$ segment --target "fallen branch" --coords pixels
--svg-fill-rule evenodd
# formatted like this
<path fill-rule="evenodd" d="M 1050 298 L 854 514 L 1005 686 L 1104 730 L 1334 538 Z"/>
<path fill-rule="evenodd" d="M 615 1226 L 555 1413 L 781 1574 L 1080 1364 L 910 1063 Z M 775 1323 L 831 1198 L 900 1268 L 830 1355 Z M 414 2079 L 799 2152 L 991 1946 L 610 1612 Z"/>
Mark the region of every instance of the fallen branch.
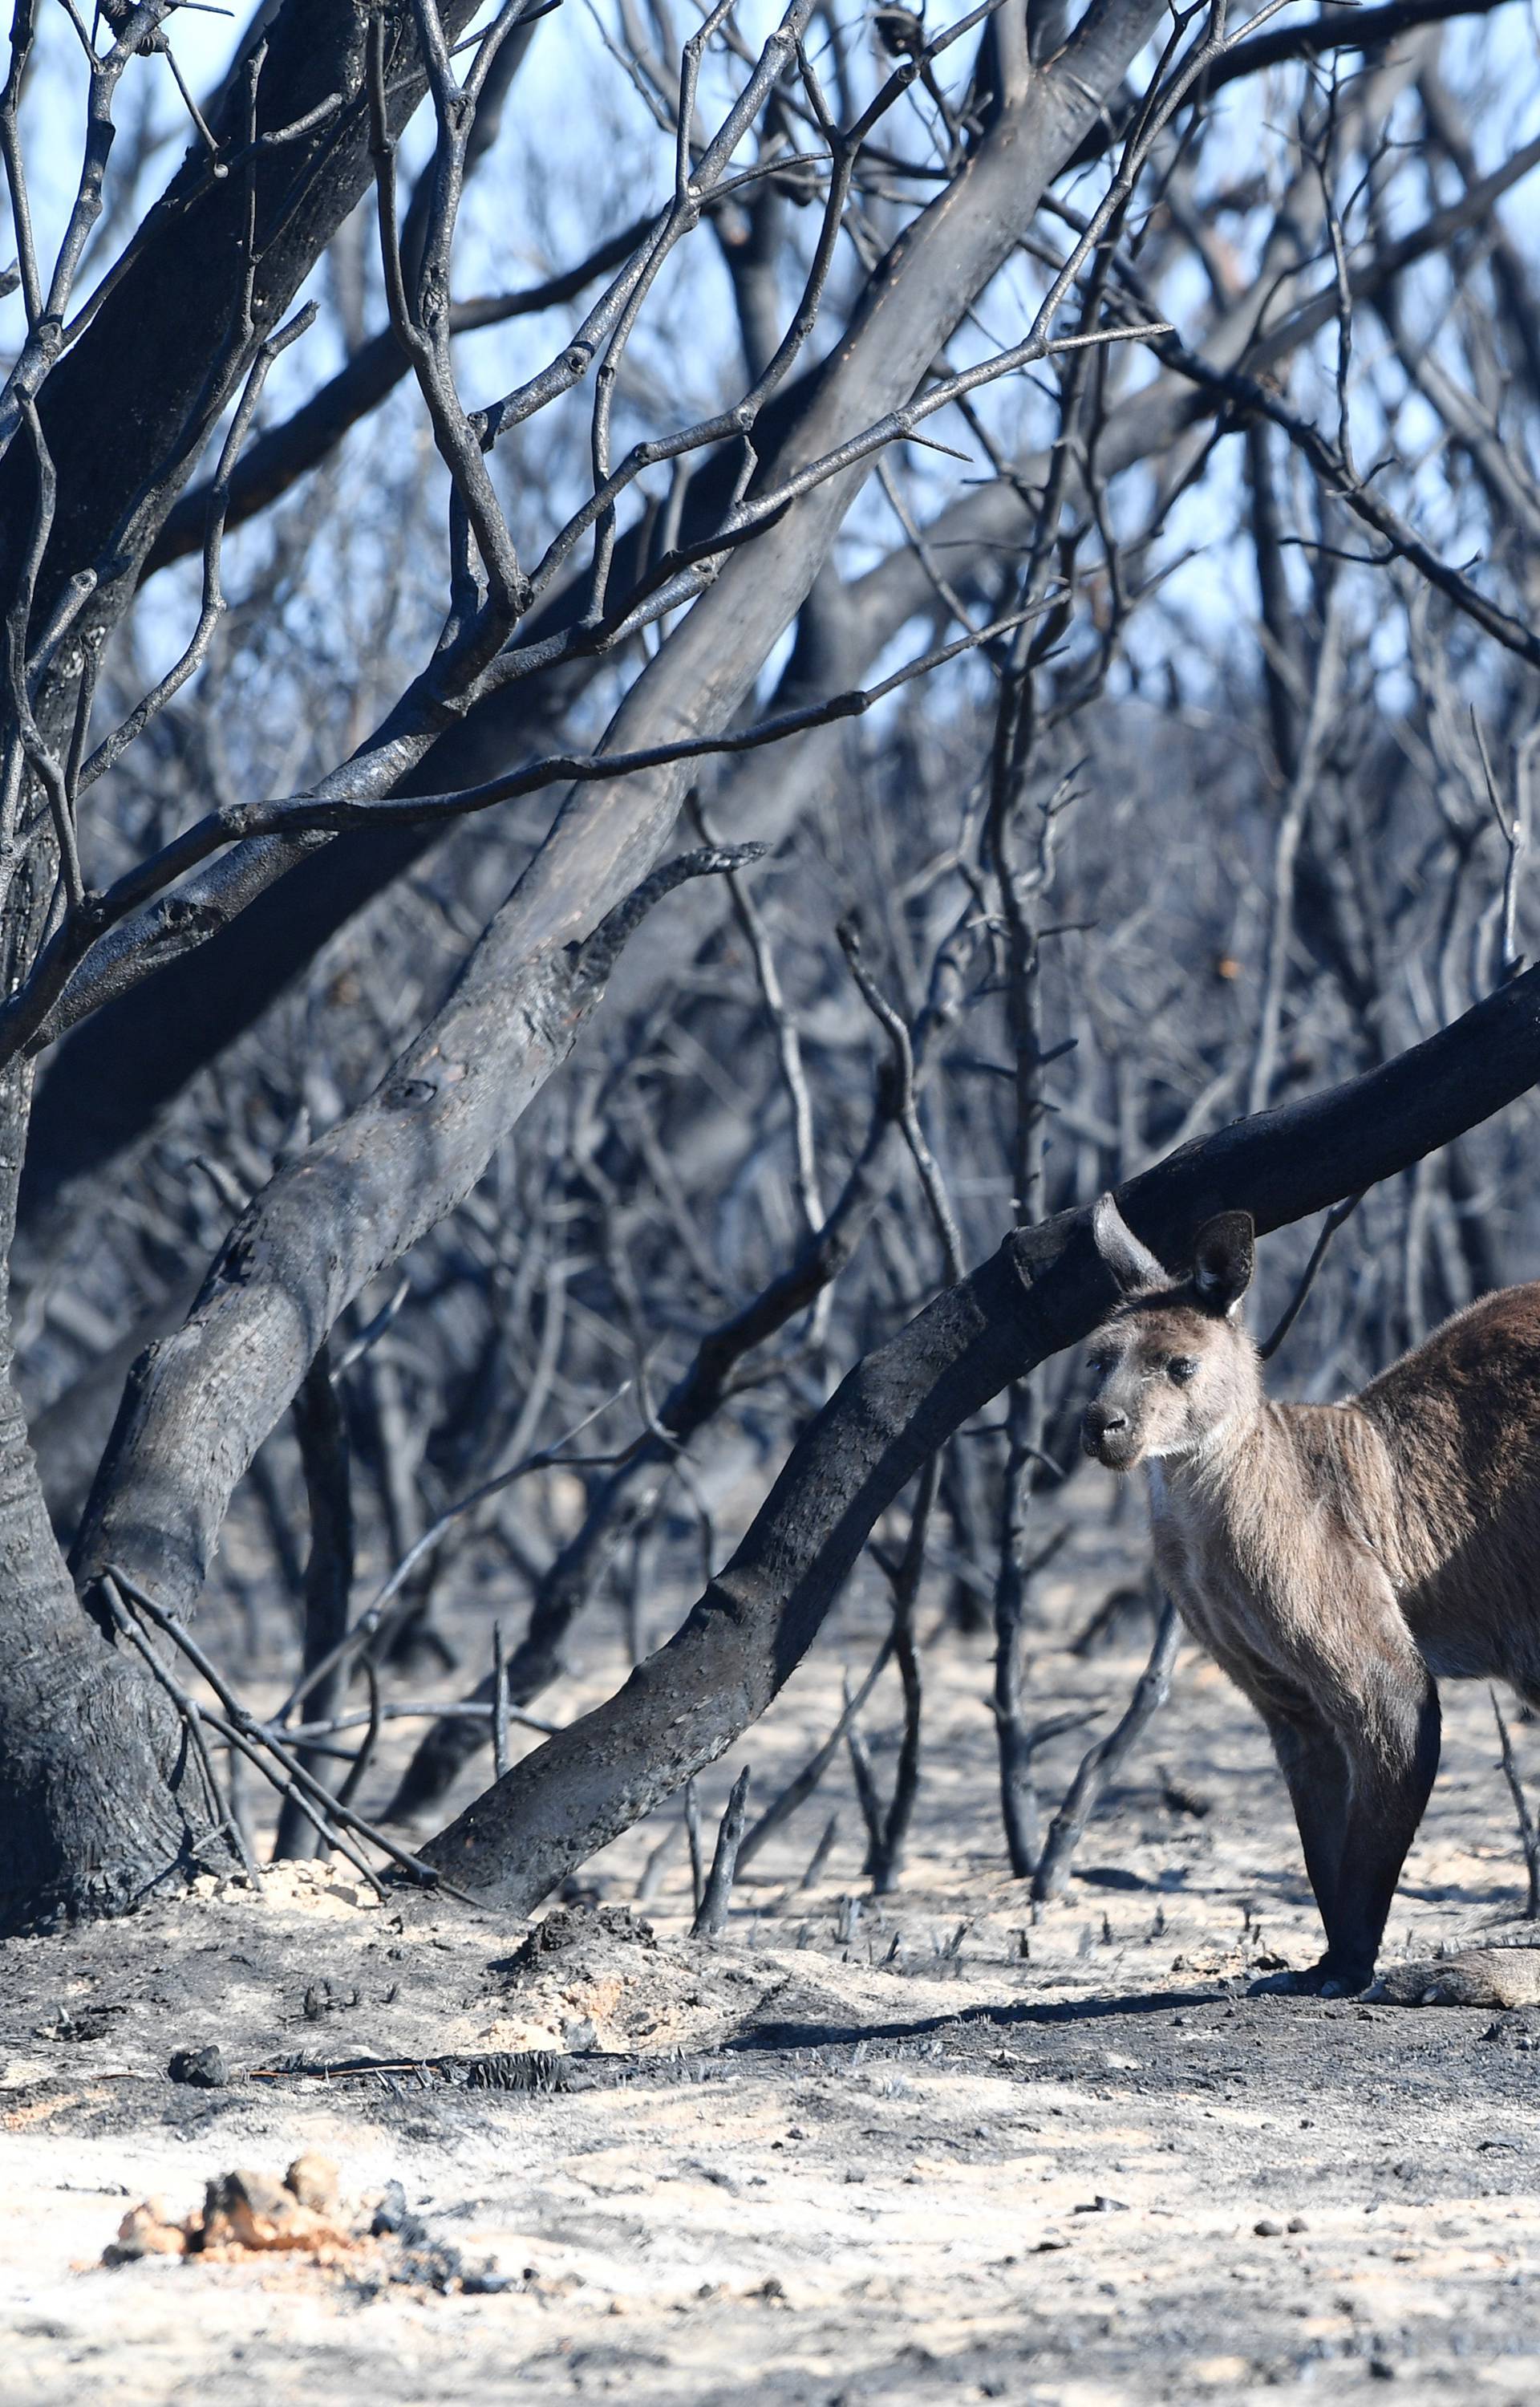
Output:
<path fill-rule="evenodd" d="M 424 1886 L 442 1887 L 463 1902 L 475 1902 L 437 1871 L 354 1812 L 344 1797 L 328 1789 L 270 1729 L 260 1723 L 246 1710 L 210 1659 L 177 1621 L 119 1567 L 110 1565 L 102 1576 L 102 1587 L 120 1625 L 134 1631 L 124 1600 L 145 1615 L 184 1655 L 219 1701 L 219 1712 L 198 1704 L 198 1715 L 257 1769 L 285 1801 L 302 1806 L 327 1844 L 342 1852 L 370 1885 L 382 1894 L 380 1881 L 354 1841 L 361 1840 L 377 1848 L 400 1871 Z"/>

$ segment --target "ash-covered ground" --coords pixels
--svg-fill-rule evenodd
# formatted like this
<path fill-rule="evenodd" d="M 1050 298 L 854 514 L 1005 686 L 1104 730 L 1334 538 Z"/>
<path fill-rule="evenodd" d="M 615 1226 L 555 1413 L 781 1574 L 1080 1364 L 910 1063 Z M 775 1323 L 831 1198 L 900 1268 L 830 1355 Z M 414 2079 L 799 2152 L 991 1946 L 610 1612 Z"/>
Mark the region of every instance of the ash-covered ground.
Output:
<path fill-rule="evenodd" d="M 1076 2407 L 1103 2402 L 1339 2399 L 1393 2379 L 1407 2398 L 1533 2402 L 1540 2388 L 1540 2008 L 1248 1998 L 1255 1974 L 1313 1958 L 1318 1939 L 1285 1799 L 1259 1727 L 1201 1656 L 1184 1652 L 1170 1703 L 1081 1848 L 1072 1896 L 1037 1917 L 1000 1860 L 984 1644 L 949 1634 L 925 1649 L 925 1785 L 901 1891 L 879 1903 L 865 1890 L 860 1824 L 843 1762 L 738 1887 L 723 1941 L 690 1939 L 687 1854 L 675 1844 L 657 1897 L 636 1904 L 641 1872 L 679 1809 L 619 1842 L 585 1875 L 592 1902 L 557 1904 L 542 1931 L 409 1895 L 377 1903 L 351 1873 L 281 1871 L 263 1885 L 152 1907 L 120 1925 L 0 1948 L 0 2398 L 35 2407 L 180 2400 L 500 2401 L 604 2395 L 643 2403 L 910 2401 L 992 2399 Z M 1390 1928 L 1389 1970 L 1465 1944 L 1521 1940 L 1522 1868 L 1485 1691 L 1449 1690 L 1444 1772 Z M 400 2190 L 427 2254 L 238 2252 L 101 2263 L 125 2214 L 149 2197 L 185 2219 L 212 2180 L 247 2168 L 272 2179 L 306 2154 L 335 2161 L 349 2230 Z M 858 1596 L 765 1723 L 702 1784 L 708 1819 L 744 1760 L 765 1802 L 838 1718 L 841 1668 L 869 1662 L 882 1625 L 876 1594 Z M 1127 1693 L 1139 1651 L 1069 1652 L 1113 1572 L 1103 1538 L 1067 1551 L 1034 1679 L 1044 1711 Z M 552 1703 L 564 1716 L 612 1686 L 624 1665 L 600 1645 Z M 884 1685 L 864 1716 L 880 1778 L 891 1777 L 898 1702 Z M 220 2087 L 171 2080 L 172 2056 L 215 2047 Z M 798 1884 L 833 1811 L 842 1830 L 812 1890 Z M 1044 1787 L 1067 1775 L 1083 1733 L 1051 1751 Z M 1540 1787 L 1540 1739 L 1519 1727 L 1519 1758 Z"/>

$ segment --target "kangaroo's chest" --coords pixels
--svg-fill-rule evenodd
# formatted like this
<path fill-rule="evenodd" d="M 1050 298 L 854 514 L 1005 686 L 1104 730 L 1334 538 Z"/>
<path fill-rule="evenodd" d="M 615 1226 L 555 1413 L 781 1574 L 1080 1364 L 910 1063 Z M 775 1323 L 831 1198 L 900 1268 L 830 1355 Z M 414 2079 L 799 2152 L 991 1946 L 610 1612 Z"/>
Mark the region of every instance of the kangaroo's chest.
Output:
<path fill-rule="evenodd" d="M 1151 1467 L 1151 1530 L 1157 1574 L 1194 1637 L 1246 1688 L 1259 1696 L 1295 1689 L 1316 1645 L 1315 1619 L 1309 1588 L 1267 1542 L 1269 1533 L 1213 1514 L 1169 1481 L 1159 1464 Z"/>

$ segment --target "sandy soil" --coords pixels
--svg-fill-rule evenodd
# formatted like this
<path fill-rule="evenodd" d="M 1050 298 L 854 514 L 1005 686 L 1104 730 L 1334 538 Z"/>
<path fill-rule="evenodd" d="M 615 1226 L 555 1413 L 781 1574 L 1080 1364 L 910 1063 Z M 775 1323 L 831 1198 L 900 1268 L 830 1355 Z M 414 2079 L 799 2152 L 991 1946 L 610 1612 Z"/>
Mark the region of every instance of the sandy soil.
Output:
<path fill-rule="evenodd" d="M 615 1844 L 587 1876 L 607 1912 L 559 1907 L 537 1947 L 523 1926 L 409 1899 L 378 1907 L 350 1874 L 273 1874 L 259 1901 L 241 1889 L 149 1909 L 124 1925 L 0 1949 L 0 2398 L 32 2407 L 151 2401 L 480 2401 L 604 2395 L 640 2402 L 796 2401 L 1227 2401 L 1347 2397 L 1391 2378 L 1411 2398 L 1533 2402 L 1540 2386 L 1540 2011 L 1247 1998 L 1255 1973 L 1314 1957 L 1317 1934 L 1281 1789 L 1258 1727 L 1208 1665 L 1189 1651 L 1142 1757 L 1083 1845 L 1072 1897 L 1036 1920 L 999 1859 L 983 1647 L 949 1637 L 927 1651 L 926 1786 L 901 1895 L 879 1904 L 866 1895 L 845 1766 L 755 1863 L 720 1944 L 692 1942 L 682 1844 L 655 1901 L 624 1913 L 673 1811 Z M 279 2258 L 100 2263 L 125 2211 L 150 2194 L 185 2215 L 213 2177 L 243 2166 L 274 2175 L 306 2149 L 332 2157 L 362 2218 L 390 2182 L 474 2280 L 492 2264 L 506 2285 L 485 2293 L 398 2279 L 377 2248 L 326 2265 Z M 1389 1964 L 1511 1935 L 1523 1882 L 1485 1692 L 1450 1691 L 1442 1780 L 1391 1924 Z M 838 1715 L 841 1665 L 869 1661 L 881 1624 L 867 1594 L 749 1742 L 703 1785 L 710 1812 L 744 1759 L 767 1799 Z M 1045 1709 L 1127 1690 L 1138 1655 L 1067 1651 L 1117 1567 L 1102 1531 L 1067 1552 L 1037 1676 Z M 540 2088 L 472 2087 L 465 2059 L 534 2049 Z M 169 2080 L 170 2057 L 217 2043 L 233 2078 L 209 2090 Z M 884 1685 L 865 1716 L 880 1775 L 890 1778 L 897 1701 Z M 621 1666 L 600 1650 L 552 1704 L 565 1714 L 614 1681 Z M 796 1886 L 834 1804 L 843 1830 L 816 1890 Z M 364 2057 L 400 2070 L 324 2079 L 291 2068 Z M 1519 1755 L 1540 1786 L 1540 1738 L 1520 1727 Z M 1062 1782 L 1078 1742 L 1049 1754 Z"/>

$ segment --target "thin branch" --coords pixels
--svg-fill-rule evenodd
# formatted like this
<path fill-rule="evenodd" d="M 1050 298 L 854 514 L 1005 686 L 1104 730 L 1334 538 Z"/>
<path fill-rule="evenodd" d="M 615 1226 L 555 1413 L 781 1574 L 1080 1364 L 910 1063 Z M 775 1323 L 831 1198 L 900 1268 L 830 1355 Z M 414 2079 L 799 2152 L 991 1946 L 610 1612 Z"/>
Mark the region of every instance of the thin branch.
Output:
<path fill-rule="evenodd" d="M 841 921 L 837 933 L 845 959 L 864 1001 L 888 1037 L 892 1059 L 891 1111 L 911 1152 L 941 1248 L 947 1282 L 954 1285 L 963 1275 L 962 1243 L 942 1176 L 922 1128 L 918 1112 L 913 1048 L 908 1025 L 885 996 L 862 958 L 859 933 L 853 918 Z"/>
<path fill-rule="evenodd" d="M 195 1699 L 179 1684 L 133 1618 L 115 1581 L 109 1576 L 103 1581 L 103 1591 L 115 1626 L 135 1647 L 181 1716 L 217 1816 L 215 1826 L 217 1834 L 229 1833 L 248 1883 L 254 1889 L 260 1887 L 260 1873 L 229 1795 L 219 1781 L 203 1733 L 204 1715 Z"/>
<path fill-rule="evenodd" d="M 1334 1236 L 1358 1208 L 1366 1190 L 1361 1190 L 1335 1205 L 1326 1215 L 1309 1258 L 1288 1304 L 1269 1335 L 1258 1347 L 1259 1359 L 1265 1362 L 1275 1355 L 1287 1336 L 1307 1299 Z"/>
<path fill-rule="evenodd" d="M 1074 1852 L 1107 1787 L 1169 1693 L 1171 1675 L 1181 1636 L 1181 1624 L 1173 1604 L 1164 1602 L 1149 1660 L 1116 1727 L 1087 1752 L 1051 1827 L 1033 1879 L 1032 1895 L 1036 1901 L 1062 1898 L 1067 1888 Z"/>
<path fill-rule="evenodd" d="M 68 930 L 62 930 L 43 947 L 26 982 L 0 1006 L 0 1065 L 21 1051 L 35 1052 L 55 1042 L 109 994 L 118 996 L 141 977 L 215 932 L 229 917 L 202 912 L 195 886 L 156 901 L 162 890 L 228 845 L 323 831 L 452 820 L 558 783 L 600 783 L 680 762 L 753 751 L 826 724 L 862 715 L 898 689 L 1019 624 L 1014 614 L 922 655 L 878 683 L 779 714 L 744 729 L 626 752 L 555 755 L 477 786 L 437 796 L 384 795 L 322 800 L 301 796 L 276 803 L 228 805 L 209 815 L 85 904 Z M 94 989 L 91 947 L 148 905 L 144 925 L 128 928 L 112 950 L 100 990 Z"/>
<path fill-rule="evenodd" d="M 1516 1762 L 1509 1731 L 1494 1688 L 1489 1691 L 1500 1740 L 1503 1770 L 1514 1804 L 1528 1877 L 1527 1919 L 1540 1919 L 1540 1830 L 1529 1806 Z"/>
<path fill-rule="evenodd" d="M 444 1875 L 359 1816 L 338 1796 L 328 1791 L 269 1727 L 258 1721 L 244 1707 L 191 1633 L 116 1564 L 103 1574 L 175 1643 L 212 1689 L 224 1711 L 219 1716 L 200 1707 L 213 1726 L 241 1749 L 286 1796 L 298 1795 L 307 1808 L 318 1807 L 335 1828 L 327 1833 L 332 1843 L 343 1847 L 360 1871 L 378 1887 L 367 1862 L 346 1844 L 338 1830 L 355 1833 L 387 1856 L 400 1870 L 468 1903 L 473 1901 Z"/>

